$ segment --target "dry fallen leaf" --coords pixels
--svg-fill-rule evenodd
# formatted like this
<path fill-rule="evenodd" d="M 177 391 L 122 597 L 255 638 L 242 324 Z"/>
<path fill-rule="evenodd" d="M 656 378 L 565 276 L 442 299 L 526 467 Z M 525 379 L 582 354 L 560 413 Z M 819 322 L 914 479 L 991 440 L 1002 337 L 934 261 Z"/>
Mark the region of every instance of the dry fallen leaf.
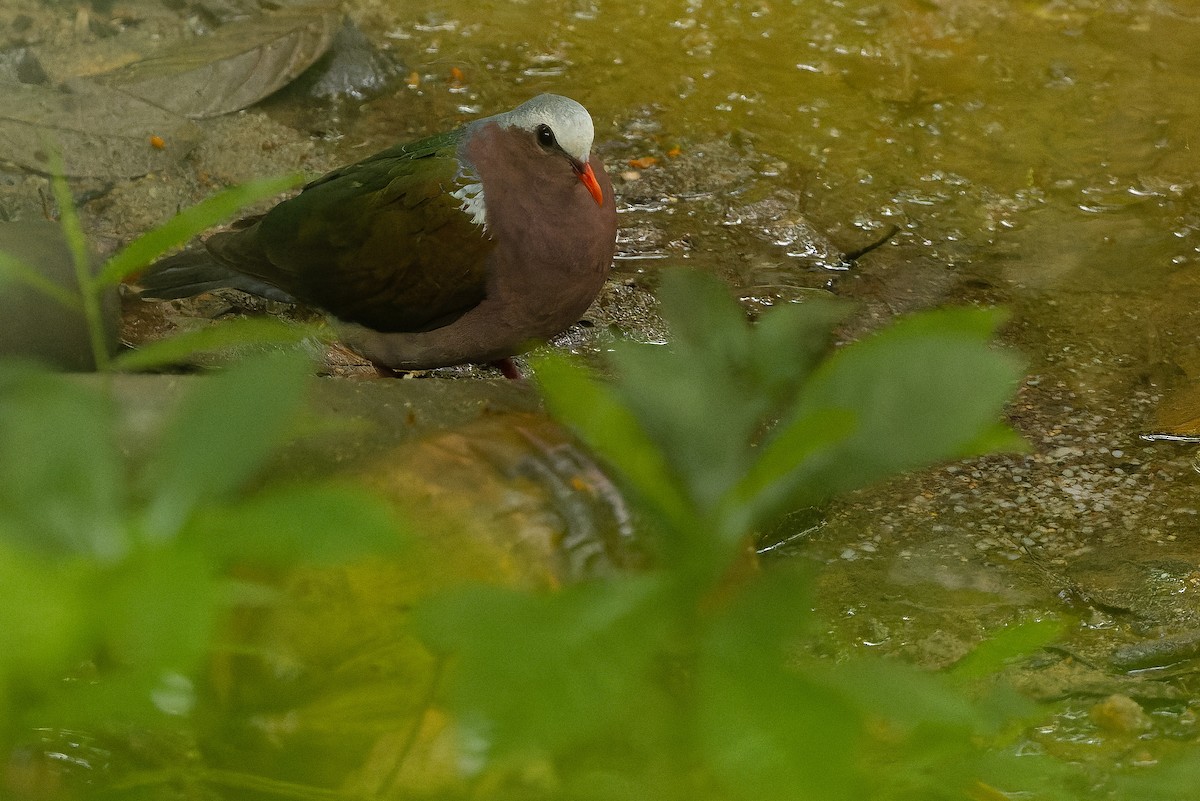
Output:
<path fill-rule="evenodd" d="M 174 42 L 159 53 L 105 74 L 95 76 L 95 80 L 181 115 L 195 119 L 216 116 L 246 108 L 291 82 L 327 51 L 339 27 L 340 13 L 330 6 L 317 4 L 224 25 L 211 34 L 182 44 Z"/>

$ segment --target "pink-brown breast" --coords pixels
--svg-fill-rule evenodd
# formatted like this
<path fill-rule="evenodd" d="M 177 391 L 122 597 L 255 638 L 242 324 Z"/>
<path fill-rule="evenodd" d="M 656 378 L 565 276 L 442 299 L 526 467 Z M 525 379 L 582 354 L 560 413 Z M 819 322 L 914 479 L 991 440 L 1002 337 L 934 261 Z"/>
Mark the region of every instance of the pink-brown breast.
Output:
<path fill-rule="evenodd" d="M 564 155 L 544 150 L 527 130 L 489 125 L 479 129 L 467 144 L 466 153 L 482 178 L 487 209 L 487 228 L 497 246 L 489 258 L 487 303 L 500 305 L 512 328 L 523 332 L 528 340 L 551 338 L 578 320 L 598 294 L 609 271 L 615 250 L 617 215 L 611 182 L 599 158 L 593 155 L 590 161 L 604 198 L 599 206 Z"/>

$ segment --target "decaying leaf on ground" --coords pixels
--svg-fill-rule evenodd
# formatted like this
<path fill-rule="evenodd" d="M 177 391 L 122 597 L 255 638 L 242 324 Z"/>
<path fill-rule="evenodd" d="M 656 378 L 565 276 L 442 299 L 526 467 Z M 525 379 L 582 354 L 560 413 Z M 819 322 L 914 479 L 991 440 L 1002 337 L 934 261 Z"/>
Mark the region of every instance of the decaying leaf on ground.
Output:
<path fill-rule="evenodd" d="M 326 52 L 339 28 L 341 16 L 335 8 L 320 3 L 222 25 L 212 34 L 184 43 L 174 42 L 157 53 L 113 71 L 94 77 L 97 81 L 186 117 L 198 119 L 222 115 L 245 108 L 273 93 L 296 78 Z"/>

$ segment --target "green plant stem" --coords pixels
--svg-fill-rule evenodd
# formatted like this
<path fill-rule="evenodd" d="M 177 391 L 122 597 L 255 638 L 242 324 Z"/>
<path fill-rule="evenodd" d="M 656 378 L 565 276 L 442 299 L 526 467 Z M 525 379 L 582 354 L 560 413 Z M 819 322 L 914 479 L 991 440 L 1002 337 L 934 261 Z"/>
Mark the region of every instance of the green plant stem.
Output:
<path fill-rule="evenodd" d="M 71 254 L 83 309 L 88 329 L 90 346 L 97 372 L 108 373 L 111 365 L 106 339 L 99 288 L 92 276 L 91 264 L 82 227 L 74 206 L 74 201 L 64 175 L 63 163 L 56 149 L 51 149 L 52 189 L 59 210 L 60 220 Z"/>
<path fill-rule="evenodd" d="M 203 783 L 236 790 L 244 790 L 257 794 L 304 801 L 370 801 L 372 796 L 333 790 L 234 771 L 215 769 L 173 770 L 152 771 L 131 775 L 113 785 L 113 789 L 118 791 L 160 786 L 168 786 L 182 782 L 190 784 Z"/>
<path fill-rule="evenodd" d="M 384 782 L 381 786 L 386 789 L 396 786 L 399 775 L 417 744 L 426 719 L 426 714 L 435 708 L 438 694 L 446 674 L 447 660 L 446 656 L 438 656 L 435 662 L 427 689 L 419 705 L 412 724 L 407 732 Z"/>

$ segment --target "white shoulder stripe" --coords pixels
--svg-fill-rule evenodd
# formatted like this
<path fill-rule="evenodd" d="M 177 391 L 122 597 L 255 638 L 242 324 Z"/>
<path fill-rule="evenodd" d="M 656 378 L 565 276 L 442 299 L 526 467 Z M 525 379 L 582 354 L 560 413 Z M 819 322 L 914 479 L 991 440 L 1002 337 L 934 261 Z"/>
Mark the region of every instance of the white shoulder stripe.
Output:
<path fill-rule="evenodd" d="M 481 182 L 472 182 L 463 186 L 450 195 L 461 201 L 460 209 L 470 216 L 473 224 L 486 227 L 486 205 L 483 187 Z"/>

